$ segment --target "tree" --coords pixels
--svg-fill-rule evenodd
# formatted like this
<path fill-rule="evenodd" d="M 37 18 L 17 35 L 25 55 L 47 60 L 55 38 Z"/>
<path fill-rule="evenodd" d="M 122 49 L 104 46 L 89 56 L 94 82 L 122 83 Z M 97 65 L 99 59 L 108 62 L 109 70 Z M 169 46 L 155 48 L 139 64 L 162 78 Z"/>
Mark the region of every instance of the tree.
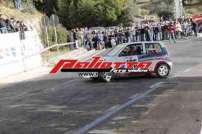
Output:
<path fill-rule="evenodd" d="M 202 6 L 202 0 L 195 0 L 197 1 L 191 0 L 182 0 L 184 6 Z"/>
<path fill-rule="evenodd" d="M 64 25 L 68 28 L 80 27 L 89 26 L 89 27 L 94 26 L 107 26 L 116 25 L 122 23 L 127 23 L 133 20 L 134 17 L 137 13 L 137 8 L 135 5 L 135 1 L 133 0 L 57 0 L 57 7 L 58 9 L 56 13 L 57 13 L 60 18 L 60 19 Z"/>
<path fill-rule="evenodd" d="M 151 13 L 156 14 L 160 17 L 162 17 L 166 19 L 171 19 L 169 18 L 173 17 L 174 1 L 175 0 L 152 0 L 151 11 Z"/>
<path fill-rule="evenodd" d="M 40 11 L 48 15 L 49 16 L 50 16 L 56 12 L 57 8 L 56 3 L 58 1 L 52 0 L 33 0 L 33 2 L 36 8 Z"/>

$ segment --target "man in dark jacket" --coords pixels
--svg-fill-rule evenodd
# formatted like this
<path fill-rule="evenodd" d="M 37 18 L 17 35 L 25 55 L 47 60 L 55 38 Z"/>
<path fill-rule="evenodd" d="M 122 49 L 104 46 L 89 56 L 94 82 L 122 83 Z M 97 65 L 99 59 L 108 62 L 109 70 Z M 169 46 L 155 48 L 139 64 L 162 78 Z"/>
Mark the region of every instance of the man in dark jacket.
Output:
<path fill-rule="evenodd" d="M 192 25 L 192 29 L 196 37 L 197 37 L 197 25 L 191 18 Z"/>

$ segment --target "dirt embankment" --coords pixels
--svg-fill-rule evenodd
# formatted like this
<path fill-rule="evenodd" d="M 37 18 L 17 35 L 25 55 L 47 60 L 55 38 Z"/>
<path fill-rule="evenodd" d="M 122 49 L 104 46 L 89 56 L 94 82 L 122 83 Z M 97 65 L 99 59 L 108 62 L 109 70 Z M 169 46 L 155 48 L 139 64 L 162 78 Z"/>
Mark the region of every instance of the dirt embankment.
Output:
<path fill-rule="evenodd" d="M 2 14 L 3 18 L 7 19 L 8 18 L 12 18 L 12 17 L 16 19 L 16 20 L 23 21 L 28 25 L 34 27 L 32 28 L 36 28 L 39 32 L 40 30 L 41 19 L 43 15 L 44 14 L 42 14 L 36 10 L 34 9 L 31 11 L 25 11 L 21 10 L 21 11 L 16 9 L 13 7 L 9 5 L 6 5 L 2 2 L 1 4 L 1 0 L 0 1 L 0 14 Z"/>

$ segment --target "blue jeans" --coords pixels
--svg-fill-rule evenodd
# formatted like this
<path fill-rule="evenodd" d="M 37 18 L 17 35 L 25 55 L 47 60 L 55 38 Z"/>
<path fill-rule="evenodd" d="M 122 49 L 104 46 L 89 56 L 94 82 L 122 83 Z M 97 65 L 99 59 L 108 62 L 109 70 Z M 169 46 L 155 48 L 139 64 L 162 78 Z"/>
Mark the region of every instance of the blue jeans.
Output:
<path fill-rule="evenodd" d="M 20 9 L 21 7 L 21 0 L 15 0 L 15 5 L 17 9 Z"/>

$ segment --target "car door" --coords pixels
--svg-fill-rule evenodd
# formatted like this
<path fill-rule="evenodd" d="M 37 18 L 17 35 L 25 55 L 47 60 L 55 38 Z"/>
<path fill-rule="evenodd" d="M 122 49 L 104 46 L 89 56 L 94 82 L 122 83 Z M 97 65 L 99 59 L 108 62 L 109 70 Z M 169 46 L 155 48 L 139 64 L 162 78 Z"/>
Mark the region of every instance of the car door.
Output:
<path fill-rule="evenodd" d="M 150 43 L 146 43 L 144 44 L 145 54 L 138 57 L 139 61 L 152 60 L 158 59 L 159 58 L 165 55 L 166 55 L 166 53 L 163 48 L 162 48 L 160 43 L 152 42 Z"/>

